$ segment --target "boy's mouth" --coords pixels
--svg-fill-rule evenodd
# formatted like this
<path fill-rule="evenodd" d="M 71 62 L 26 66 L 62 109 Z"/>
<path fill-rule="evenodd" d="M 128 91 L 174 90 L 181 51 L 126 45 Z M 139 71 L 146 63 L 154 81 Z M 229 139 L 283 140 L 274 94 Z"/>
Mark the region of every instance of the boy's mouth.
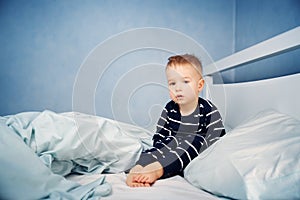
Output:
<path fill-rule="evenodd" d="M 178 99 L 181 99 L 185 96 L 181 95 L 176 95 L 177 100 Z"/>

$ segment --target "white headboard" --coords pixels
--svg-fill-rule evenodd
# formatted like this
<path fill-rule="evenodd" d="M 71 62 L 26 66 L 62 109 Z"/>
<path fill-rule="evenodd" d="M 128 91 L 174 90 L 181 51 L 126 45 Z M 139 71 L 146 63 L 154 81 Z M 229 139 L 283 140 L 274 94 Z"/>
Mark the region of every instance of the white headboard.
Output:
<path fill-rule="evenodd" d="M 246 119 L 261 111 L 271 109 L 294 116 L 300 120 L 300 94 L 299 90 L 300 82 L 300 73 L 286 76 L 257 81 L 229 84 L 213 84 L 211 75 L 222 70 L 233 68 L 249 62 L 253 61 L 291 50 L 300 46 L 300 27 L 296 28 L 272 38 L 234 54 L 220 60 L 204 68 L 204 73 L 207 86 L 206 94 L 218 107 L 224 119 L 224 123 L 229 127 L 233 128 Z"/>

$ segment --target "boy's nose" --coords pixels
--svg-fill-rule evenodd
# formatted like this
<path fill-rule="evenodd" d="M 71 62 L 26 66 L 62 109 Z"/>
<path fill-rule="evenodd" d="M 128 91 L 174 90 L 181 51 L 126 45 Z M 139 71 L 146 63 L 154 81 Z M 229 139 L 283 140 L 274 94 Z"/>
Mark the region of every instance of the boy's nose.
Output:
<path fill-rule="evenodd" d="M 182 88 L 180 84 L 176 84 L 175 90 L 178 91 L 182 90 L 180 89 Z"/>

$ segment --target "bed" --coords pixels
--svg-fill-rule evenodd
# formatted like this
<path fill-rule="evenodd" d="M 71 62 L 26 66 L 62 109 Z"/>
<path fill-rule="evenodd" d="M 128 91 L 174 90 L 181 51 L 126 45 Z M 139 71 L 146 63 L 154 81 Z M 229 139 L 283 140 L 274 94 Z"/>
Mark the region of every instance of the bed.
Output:
<path fill-rule="evenodd" d="M 41 198 L 60 199 L 197 199 L 300 199 L 300 193 L 300 96 L 298 89 L 300 82 L 300 73 L 263 80 L 249 82 L 226 84 L 214 84 L 213 75 L 220 71 L 236 67 L 298 48 L 300 44 L 300 26 L 277 36 L 229 56 L 206 67 L 204 71 L 206 82 L 206 97 L 212 100 L 217 106 L 222 114 L 227 131 L 227 135 L 210 147 L 191 162 L 184 171 L 184 178 L 180 176 L 159 180 L 151 188 L 128 188 L 125 183 L 126 175 L 124 171 L 128 170 L 137 159 L 142 150 L 150 146 L 152 133 L 143 128 L 101 117 L 74 112 L 62 113 L 55 113 L 51 111 L 21 113 L 14 115 L 0 117 L 1 134 L 0 139 L 0 154 L 1 166 L 0 197 L 4 199 L 37 199 Z M 260 98 L 253 103 L 255 96 Z M 41 132 L 50 134 L 41 136 Z"/>

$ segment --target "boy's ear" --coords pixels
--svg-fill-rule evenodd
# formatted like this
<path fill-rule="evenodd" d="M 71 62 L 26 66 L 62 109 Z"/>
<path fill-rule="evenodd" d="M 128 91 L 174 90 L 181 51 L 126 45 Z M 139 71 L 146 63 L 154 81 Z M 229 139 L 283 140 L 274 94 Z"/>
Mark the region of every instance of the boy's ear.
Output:
<path fill-rule="evenodd" d="M 204 86 L 205 82 L 203 78 L 201 78 L 198 82 L 198 91 L 201 92 Z"/>

